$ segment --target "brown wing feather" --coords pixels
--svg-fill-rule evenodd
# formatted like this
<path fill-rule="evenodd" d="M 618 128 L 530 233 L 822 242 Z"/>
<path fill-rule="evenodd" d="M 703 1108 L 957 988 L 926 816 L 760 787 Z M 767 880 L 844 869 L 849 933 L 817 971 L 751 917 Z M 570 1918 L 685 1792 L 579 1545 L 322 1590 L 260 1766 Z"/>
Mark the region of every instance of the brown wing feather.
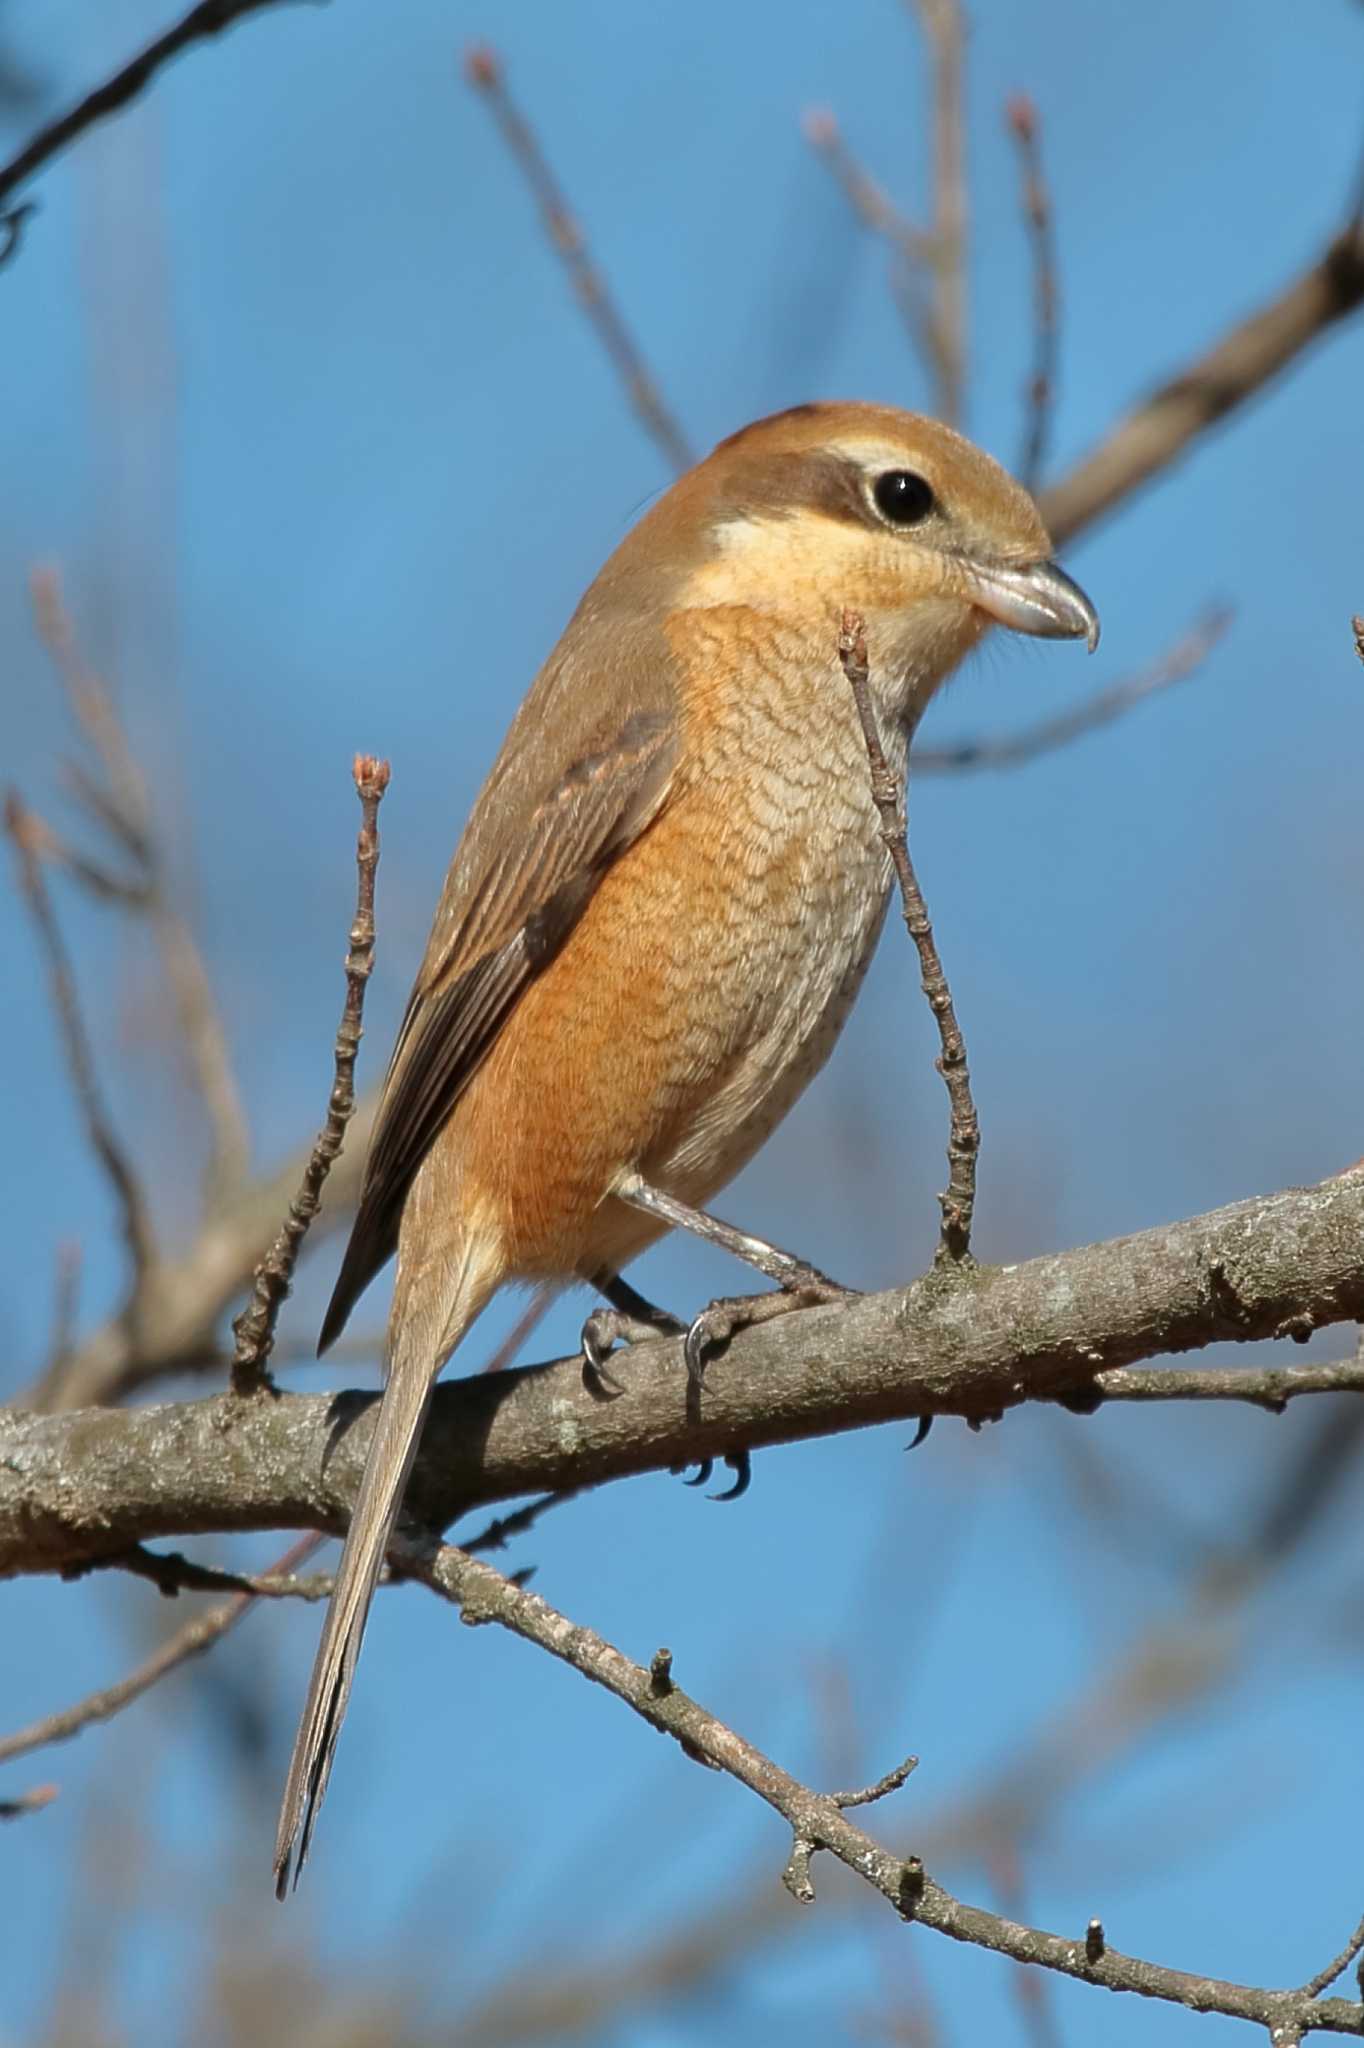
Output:
<path fill-rule="evenodd" d="M 613 665 L 633 652 L 638 664 L 626 690 L 618 669 L 609 690 L 591 676 L 587 650 L 606 620 L 588 619 L 586 632 L 571 629 L 525 700 L 473 811 L 451 867 L 392 1058 L 371 1140 L 357 1216 L 322 1329 L 319 1350 L 334 1342 L 360 1293 L 394 1252 L 402 1207 L 422 1160 L 499 1033 L 522 990 L 563 945 L 606 868 L 656 816 L 667 794 L 676 752 L 676 701 L 668 655 L 655 646 L 629 648 L 629 630 L 612 647 Z"/>

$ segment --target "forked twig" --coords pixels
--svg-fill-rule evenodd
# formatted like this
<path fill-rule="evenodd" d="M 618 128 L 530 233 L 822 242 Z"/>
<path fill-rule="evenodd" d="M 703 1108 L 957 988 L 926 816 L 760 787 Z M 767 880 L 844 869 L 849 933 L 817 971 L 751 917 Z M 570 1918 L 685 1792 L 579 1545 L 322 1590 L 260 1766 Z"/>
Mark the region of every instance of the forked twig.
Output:
<path fill-rule="evenodd" d="M 308 1158 L 299 1188 L 271 1247 L 256 1268 L 250 1301 L 232 1325 L 236 1345 L 230 1373 L 234 1392 L 248 1395 L 269 1386 L 268 1361 L 279 1311 L 289 1291 L 297 1257 L 319 1206 L 322 1189 L 340 1149 L 355 1106 L 354 1073 L 362 1029 L 366 985 L 372 970 L 375 935 L 374 906 L 375 876 L 379 857 L 378 808 L 391 777 L 388 762 L 357 754 L 352 774 L 363 811 L 357 846 L 357 901 L 345 966 L 346 997 L 334 1047 L 334 1076 L 326 1118 Z"/>
<path fill-rule="evenodd" d="M 922 986 L 938 1027 L 941 1049 L 936 1065 L 947 1088 L 950 1107 L 949 1188 L 939 1197 L 942 1213 L 938 1258 L 958 1263 L 969 1260 L 977 1158 L 980 1142 L 979 1122 L 971 1090 L 966 1050 L 926 907 L 908 851 L 906 815 L 901 790 L 885 758 L 870 697 L 868 660 L 864 621 L 858 613 L 844 609 L 838 647 L 840 661 L 854 697 L 868 757 L 872 798 L 881 823 L 881 834 L 898 879 L 904 922 L 919 954 Z"/>
<path fill-rule="evenodd" d="M 145 1194 L 111 1120 L 101 1093 L 91 1046 L 81 1011 L 72 969 L 42 869 L 43 828 L 13 789 L 5 799 L 5 826 L 16 851 L 21 886 L 47 959 L 50 988 L 74 1091 L 91 1146 L 117 1199 L 132 1269 L 130 1304 L 133 1310 L 155 1260 L 155 1244 Z"/>

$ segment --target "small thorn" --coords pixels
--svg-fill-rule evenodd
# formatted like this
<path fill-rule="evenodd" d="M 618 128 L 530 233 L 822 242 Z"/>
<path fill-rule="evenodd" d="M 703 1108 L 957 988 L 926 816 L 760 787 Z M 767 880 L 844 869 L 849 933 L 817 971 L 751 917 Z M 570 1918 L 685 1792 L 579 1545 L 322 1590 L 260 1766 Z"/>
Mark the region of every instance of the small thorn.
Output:
<path fill-rule="evenodd" d="M 934 1418 L 932 1412 L 919 1416 L 914 1437 L 906 1447 L 907 1450 L 912 1450 L 920 1446 L 926 1439 L 931 1429 Z"/>

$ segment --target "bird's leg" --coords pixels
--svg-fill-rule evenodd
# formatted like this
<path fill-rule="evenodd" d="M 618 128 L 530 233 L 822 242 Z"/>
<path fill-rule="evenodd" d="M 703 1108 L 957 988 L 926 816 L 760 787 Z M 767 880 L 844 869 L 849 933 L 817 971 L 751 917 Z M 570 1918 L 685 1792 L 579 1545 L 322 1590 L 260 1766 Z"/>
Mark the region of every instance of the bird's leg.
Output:
<path fill-rule="evenodd" d="M 699 1405 L 699 1391 L 709 1351 L 727 1344 L 737 1330 L 763 1323 L 797 1308 L 848 1298 L 853 1293 L 808 1263 L 677 1199 L 631 1173 L 613 1189 L 618 1198 L 671 1226 L 683 1228 L 752 1265 L 781 1290 L 778 1294 L 716 1299 L 688 1327 L 684 1350 L 694 1407 Z"/>
<path fill-rule="evenodd" d="M 608 1387 L 621 1392 L 620 1384 L 605 1366 L 616 1342 L 629 1344 L 683 1334 L 687 1326 L 670 1313 L 651 1303 L 617 1273 L 602 1271 L 592 1275 L 590 1283 L 612 1306 L 594 1310 L 585 1320 L 581 1334 L 581 1348 L 586 1365 Z"/>

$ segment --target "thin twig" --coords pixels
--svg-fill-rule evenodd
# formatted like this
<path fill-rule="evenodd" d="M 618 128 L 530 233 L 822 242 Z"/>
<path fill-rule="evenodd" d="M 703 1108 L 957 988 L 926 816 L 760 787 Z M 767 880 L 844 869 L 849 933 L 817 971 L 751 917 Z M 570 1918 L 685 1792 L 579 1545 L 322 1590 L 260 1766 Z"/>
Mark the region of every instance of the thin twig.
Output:
<path fill-rule="evenodd" d="M 666 1688 L 590 1628 L 574 1623 L 547 1602 L 452 1546 L 442 1544 L 414 1561 L 411 1572 L 459 1607 L 465 1622 L 496 1624 L 551 1654 L 619 1698 L 650 1725 L 675 1739 L 689 1758 L 732 1776 L 772 1807 L 791 1828 L 794 1841 L 833 1855 L 883 1896 L 901 1917 L 971 1945 L 1113 1991 L 1132 1993 L 1257 2024 L 1358 2034 L 1362 2008 L 1342 1999 L 1322 2000 L 1298 1991 L 1255 1987 L 1171 1969 L 1104 1946 L 1096 1956 L 1093 1940 L 1058 1936 L 966 1904 L 933 1880 L 917 1857 L 898 1857 L 866 1833 L 829 1797 L 807 1788 L 685 1693 L 672 1678 Z M 799 1895 L 813 1898 L 812 1886 Z"/>
<path fill-rule="evenodd" d="M 375 937 L 374 904 L 375 877 L 379 856 L 378 809 L 391 775 L 388 762 L 357 754 L 353 766 L 353 778 L 363 813 L 357 844 L 357 901 L 345 965 L 346 996 L 334 1048 L 334 1076 L 326 1118 L 308 1159 L 297 1194 L 271 1248 L 257 1266 L 249 1304 L 234 1321 L 235 1353 L 231 1368 L 231 1384 L 238 1395 L 256 1392 L 269 1385 L 268 1363 L 279 1311 L 289 1291 L 297 1257 L 320 1203 L 322 1189 L 335 1159 L 339 1156 L 355 1105 L 354 1070 L 362 1033 L 365 990 L 372 969 Z"/>
<path fill-rule="evenodd" d="M 1293 1397 L 1315 1394 L 1364 1393 L 1364 1361 L 1357 1357 L 1351 1360 L 1280 1368 L 1158 1368 L 1147 1371 L 1125 1368 L 1095 1373 L 1092 1389 L 1106 1401 L 1144 1402 L 1172 1400 L 1219 1401 L 1243 1401 L 1272 1413 L 1281 1413 Z"/>
<path fill-rule="evenodd" d="M 547 234 L 587 315 L 627 392 L 635 412 L 673 470 L 679 473 L 689 467 L 695 458 L 684 433 L 674 419 L 590 252 L 582 229 L 532 127 L 508 93 L 503 60 L 489 45 L 480 44 L 467 51 L 464 76 L 487 100 L 512 155 L 524 175 L 540 207 Z"/>
<path fill-rule="evenodd" d="M 237 21 L 277 0 L 201 0 L 182 19 L 150 44 L 142 52 L 73 107 L 39 131 L 9 163 L 0 168 L 0 205 L 80 134 L 137 97 L 166 63 L 196 41 L 216 36 Z M 1 224 L 13 223 L 17 209 L 12 209 Z M 12 252 L 8 245 L 0 255 L 0 261 Z"/>
<path fill-rule="evenodd" d="M 1316 1999 L 1336 1981 L 1364 1950 L 1364 1918 L 1361 1918 L 1345 1947 L 1327 1964 L 1305 1983 L 1302 1989 L 1302 1996 L 1307 1999 Z"/>
<path fill-rule="evenodd" d="M 83 807 L 111 834 L 135 866 L 131 882 L 115 876 L 51 835 L 50 856 L 61 860 L 79 880 L 102 896 L 117 898 L 148 914 L 171 990 L 185 1053 L 207 1116 L 212 1139 L 206 1183 L 209 1212 L 216 1215 L 245 1180 L 249 1163 L 249 1126 L 232 1070 L 225 1033 L 200 951 L 187 923 L 175 906 L 166 857 L 160 841 L 147 785 L 107 686 L 83 661 L 55 567 L 47 565 L 31 572 L 30 589 L 36 626 L 77 721 L 98 760 L 102 781 L 77 762 L 69 764 L 69 775 Z"/>
<path fill-rule="evenodd" d="M 92 1050 L 81 1013 L 71 966 L 45 881 L 41 857 L 41 832 L 15 790 L 6 796 L 5 825 L 17 853 L 22 888 L 47 959 L 53 1007 L 57 1015 L 73 1089 L 84 1120 L 87 1136 L 116 1197 L 132 1270 L 130 1304 L 133 1308 L 155 1261 L 155 1246 L 148 1208 L 139 1181 L 109 1118 L 99 1087 Z"/>
<path fill-rule="evenodd" d="M 923 989 L 938 1027 L 942 1052 L 935 1063 L 946 1084 L 950 1104 L 949 1187 L 939 1198 L 942 1212 L 939 1257 L 957 1263 L 969 1260 L 977 1158 L 980 1142 L 979 1122 L 971 1090 L 966 1050 L 922 895 L 908 851 L 906 817 L 900 789 L 884 756 L 871 700 L 864 621 L 858 613 L 844 609 L 838 653 L 857 708 L 869 762 L 872 799 L 880 820 L 881 834 L 898 878 L 904 923 L 918 951 Z"/>
<path fill-rule="evenodd" d="M 960 425 L 963 418 L 966 386 L 966 259 L 967 197 L 964 154 L 963 67 L 965 28 L 960 0 L 911 0 L 931 48 L 933 64 L 933 193 L 932 266 L 934 282 L 929 334 L 938 385 L 938 411 L 949 424 Z"/>
<path fill-rule="evenodd" d="M 911 763 L 914 774 L 941 774 L 1017 767 L 1116 720 L 1141 703 L 1191 676 L 1226 632 L 1233 615 L 1229 608 L 1215 607 L 1206 612 L 1162 656 L 1135 675 L 1101 689 L 1071 709 L 1027 727 L 1016 735 L 978 738 L 938 747 L 912 749 Z"/>
<path fill-rule="evenodd" d="M 249 1588 L 191 1619 L 123 1680 L 0 1739 L 0 1765 L 43 1747 L 70 1738 L 91 1724 L 110 1719 L 180 1665 L 209 1648 L 233 1627 L 261 1595 Z M 270 1576 L 292 1576 L 325 1539 L 311 1532 L 293 1543 L 273 1568 Z"/>
<path fill-rule="evenodd" d="M 1026 488 L 1035 492 L 1044 466 L 1055 400 L 1059 339 L 1059 293 L 1055 233 L 1049 191 L 1043 174 L 1036 107 L 1030 97 L 1020 93 L 1010 98 L 1006 110 L 1006 124 L 1018 147 L 1023 211 L 1028 232 L 1032 261 L 1034 359 L 1026 396 L 1026 425 L 1018 473 Z"/>

